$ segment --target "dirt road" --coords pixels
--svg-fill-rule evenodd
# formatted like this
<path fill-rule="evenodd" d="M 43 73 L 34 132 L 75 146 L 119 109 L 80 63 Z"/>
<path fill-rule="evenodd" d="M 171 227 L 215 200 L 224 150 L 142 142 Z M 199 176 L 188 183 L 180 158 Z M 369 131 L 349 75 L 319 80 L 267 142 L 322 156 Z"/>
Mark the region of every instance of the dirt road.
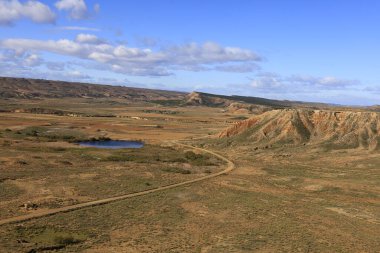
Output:
<path fill-rule="evenodd" d="M 208 153 L 217 157 L 222 160 L 227 161 L 227 167 L 223 171 L 198 178 L 187 181 L 182 182 L 156 188 L 139 192 L 122 195 L 83 203 L 64 207 L 46 210 L 25 215 L 13 217 L 1 220 L 0 221 L 0 226 L 6 224 L 22 222 L 47 216 L 53 215 L 59 213 L 69 212 L 74 210 L 101 205 L 117 201 L 140 196 L 149 194 L 190 184 L 209 179 L 225 174 L 233 170 L 235 166 L 233 162 L 229 160 L 225 157 L 221 155 L 206 149 L 195 147 L 185 144 L 174 142 L 175 144 L 180 146 L 189 148 L 203 152 Z"/>

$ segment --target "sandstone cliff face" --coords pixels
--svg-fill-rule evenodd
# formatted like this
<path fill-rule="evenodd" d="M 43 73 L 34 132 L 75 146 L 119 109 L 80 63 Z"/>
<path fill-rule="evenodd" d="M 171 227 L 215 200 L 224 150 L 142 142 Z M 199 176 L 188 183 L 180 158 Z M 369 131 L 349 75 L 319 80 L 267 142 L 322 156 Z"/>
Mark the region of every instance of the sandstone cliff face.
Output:
<path fill-rule="evenodd" d="M 380 113 L 372 112 L 340 112 L 316 110 L 288 109 L 286 110 L 272 110 L 237 123 L 219 134 L 219 138 L 227 138 L 236 139 L 236 141 L 271 144 L 317 144 L 328 145 L 337 148 L 363 148 L 373 150 L 380 149 Z"/>

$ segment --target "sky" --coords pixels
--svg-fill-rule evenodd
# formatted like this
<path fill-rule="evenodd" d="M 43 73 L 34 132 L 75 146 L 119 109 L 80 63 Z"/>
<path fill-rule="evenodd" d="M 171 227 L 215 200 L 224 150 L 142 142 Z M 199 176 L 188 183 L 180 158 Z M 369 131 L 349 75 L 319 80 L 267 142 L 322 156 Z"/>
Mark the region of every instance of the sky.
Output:
<path fill-rule="evenodd" d="M 233 0 L 189 0 L 185 1 L 163 0 L 115 1 L 89 0 L 0 0 L 0 76 L 22 77 L 84 82 L 183 91 L 200 91 L 218 94 L 252 96 L 269 98 L 330 103 L 348 105 L 367 105 L 380 104 L 380 1 L 328 0 L 311 1 L 297 0 Z"/>

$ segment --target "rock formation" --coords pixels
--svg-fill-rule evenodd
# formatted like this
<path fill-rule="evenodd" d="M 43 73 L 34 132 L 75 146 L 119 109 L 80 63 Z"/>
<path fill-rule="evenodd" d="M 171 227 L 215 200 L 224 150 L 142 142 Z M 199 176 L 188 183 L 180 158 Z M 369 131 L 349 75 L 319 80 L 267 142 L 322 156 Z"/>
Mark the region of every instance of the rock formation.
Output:
<path fill-rule="evenodd" d="M 286 109 L 282 110 L 272 110 L 259 115 L 255 115 L 249 119 L 239 122 L 230 127 L 219 134 L 219 138 L 230 138 L 232 142 L 243 142 L 260 143 L 268 145 L 275 144 L 314 144 L 327 145 L 334 148 L 363 148 L 373 150 L 380 148 L 380 113 L 372 112 L 364 112 L 316 110 L 296 109 Z"/>

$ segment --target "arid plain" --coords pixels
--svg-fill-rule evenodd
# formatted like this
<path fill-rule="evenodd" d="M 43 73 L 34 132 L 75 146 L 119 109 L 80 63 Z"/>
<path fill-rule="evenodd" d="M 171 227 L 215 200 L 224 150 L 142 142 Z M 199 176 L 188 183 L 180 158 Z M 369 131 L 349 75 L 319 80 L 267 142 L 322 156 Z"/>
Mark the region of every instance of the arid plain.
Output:
<path fill-rule="evenodd" d="M 22 96 L 2 93 L 0 120 L 0 220 L 147 190 L 207 176 L 224 170 L 229 164 L 212 154 L 180 145 L 181 143 L 218 153 L 235 164 L 231 172 L 206 180 L 109 203 L 0 226 L 0 252 L 259 252 L 380 252 L 380 154 L 377 144 L 378 108 L 331 108 L 325 105 L 283 104 L 265 101 L 231 101 L 227 103 L 228 98 L 193 94 L 172 94 L 156 99 L 158 95 L 135 98 L 125 98 L 102 91 L 106 96 L 97 97 L 93 94 L 64 97 L 49 97 L 44 95 Z M 360 117 L 349 124 L 355 129 L 365 113 L 369 113 L 368 124 L 362 126 L 366 131 L 332 134 L 330 140 L 325 136 L 317 138 L 327 126 L 299 127 L 298 118 L 288 114 L 296 109 L 303 111 L 324 110 L 328 112 L 350 112 L 350 119 Z M 83 147 L 76 145 L 79 140 L 108 140 L 142 140 L 145 144 L 143 148 L 114 150 Z M 302 123 L 311 114 L 299 114 Z M 345 140 L 351 137 L 359 142 Z M 346 126 L 338 131 L 346 131 Z"/>

